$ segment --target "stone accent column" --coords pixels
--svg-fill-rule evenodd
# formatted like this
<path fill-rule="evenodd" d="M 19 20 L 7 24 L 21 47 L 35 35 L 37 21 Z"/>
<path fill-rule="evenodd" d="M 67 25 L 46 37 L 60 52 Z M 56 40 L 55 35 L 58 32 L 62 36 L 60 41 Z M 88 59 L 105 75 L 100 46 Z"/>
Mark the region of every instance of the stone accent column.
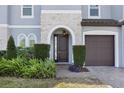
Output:
<path fill-rule="evenodd" d="M 0 26 L 0 50 L 6 50 L 7 46 L 7 42 L 9 37 L 8 29 L 7 26 Z"/>
<path fill-rule="evenodd" d="M 67 12 L 63 13 L 65 12 L 60 13 L 62 12 L 57 13 L 53 13 L 45 12 L 41 13 L 41 43 L 49 43 L 48 40 L 49 33 L 51 33 L 52 29 L 53 29 L 58 26 L 61 25 L 61 26 L 65 26 L 69 28 L 73 31 L 75 38 L 75 45 L 82 45 L 81 29 L 81 23 L 80 25 L 81 19 L 81 11 L 79 12 L 68 12 L 68 10 L 64 10 Z"/>
<path fill-rule="evenodd" d="M 75 10 L 70 12 L 69 10 L 61 11 L 61 10 L 58 12 L 57 13 L 54 9 L 54 12 L 48 12 L 49 10 L 47 12 L 43 12 L 42 10 L 41 15 L 41 43 L 50 44 L 51 44 L 50 55 L 51 59 L 53 56 L 53 51 L 51 39 L 52 39 L 51 37 L 53 32 L 57 29 L 62 28 L 66 29 L 70 34 L 71 36 L 72 45 L 81 45 L 83 44 L 82 40 L 81 27 L 81 11 L 77 10 L 79 11 Z M 70 51 L 69 54 L 69 63 L 72 63 L 73 65 L 73 51 Z"/>

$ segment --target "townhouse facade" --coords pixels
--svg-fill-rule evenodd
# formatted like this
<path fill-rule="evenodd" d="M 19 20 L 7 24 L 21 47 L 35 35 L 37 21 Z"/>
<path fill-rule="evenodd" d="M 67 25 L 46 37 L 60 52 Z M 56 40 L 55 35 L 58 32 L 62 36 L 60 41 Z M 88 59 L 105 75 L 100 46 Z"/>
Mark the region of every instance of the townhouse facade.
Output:
<path fill-rule="evenodd" d="M 10 35 L 12 35 L 14 39 L 15 43 L 17 47 L 29 47 L 33 46 L 34 43 L 39 43 L 50 44 L 50 58 L 55 59 L 57 63 L 62 63 L 73 64 L 73 45 L 85 45 L 86 47 L 86 65 L 89 66 L 107 66 L 124 67 L 124 31 L 123 33 L 124 27 L 124 6 L 122 5 L 51 5 L 53 6 L 47 5 L 1 5 L 0 8 L 0 50 L 6 50 L 7 42 Z"/>

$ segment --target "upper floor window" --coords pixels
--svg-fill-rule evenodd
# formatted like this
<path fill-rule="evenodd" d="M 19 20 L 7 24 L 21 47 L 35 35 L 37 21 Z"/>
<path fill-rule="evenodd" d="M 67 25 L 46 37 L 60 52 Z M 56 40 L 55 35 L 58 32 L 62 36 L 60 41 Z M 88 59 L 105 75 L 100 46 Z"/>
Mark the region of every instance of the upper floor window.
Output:
<path fill-rule="evenodd" d="M 23 5 L 21 8 L 21 18 L 33 18 L 33 6 L 31 5 Z"/>
<path fill-rule="evenodd" d="M 88 18 L 100 18 L 100 6 L 98 5 L 90 5 L 88 8 Z"/>

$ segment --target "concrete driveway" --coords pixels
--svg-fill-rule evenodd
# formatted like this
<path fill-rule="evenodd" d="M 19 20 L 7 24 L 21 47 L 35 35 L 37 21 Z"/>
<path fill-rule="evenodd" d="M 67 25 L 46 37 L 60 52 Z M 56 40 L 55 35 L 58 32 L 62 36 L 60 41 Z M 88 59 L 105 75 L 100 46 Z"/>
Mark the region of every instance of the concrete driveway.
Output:
<path fill-rule="evenodd" d="M 113 86 L 111 87 L 120 88 L 124 88 L 124 68 L 117 68 L 109 66 L 90 66 L 86 67 L 88 68 L 90 72 L 85 72 L 81 73 L 83 72 L 77 73 L 71 72 L 68 70 L 68 66 L 62 66 L 58 68 L 57 69 L 57 77 L 78 77 L 83 79 L 84 78 L 90 77 L 99 79 L 101 81 L 106 84 Z"/>
<path fill-rule="evenodd" d="M 112 87 L 119 88 L 124 88 L 124 68 L 117 68 L 109 66 L 108 67 L 106 66 L 100 67 L 102 66 L 97 67 L 99 66 L 94 67 L 96 66 L 92 66 L 90 67 L 86 67 L 90 70 L 90 74 L 94 75 L 96 77 L 101 80 L 101 81 L 111 85 Z"/>

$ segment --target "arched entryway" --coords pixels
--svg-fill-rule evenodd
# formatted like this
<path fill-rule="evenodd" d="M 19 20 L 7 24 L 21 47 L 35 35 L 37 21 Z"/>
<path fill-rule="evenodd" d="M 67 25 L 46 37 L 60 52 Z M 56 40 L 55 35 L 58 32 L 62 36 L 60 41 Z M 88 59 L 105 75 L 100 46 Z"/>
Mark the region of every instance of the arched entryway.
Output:
<path fill-rule="evenodd" d="M 73 57 L 72 46 L 74 43 L 74 36 L 71 34 L 73 33 L 66 28 L 64 27 L 59 27 L 55 29 L 54 29 L 51 34 L 50 37 L 50 47 L 51 45 L 50 53 L 50 57 L 54 59 L 57 63 L 67 63 L 72 64 L 73 62 Z"/>

